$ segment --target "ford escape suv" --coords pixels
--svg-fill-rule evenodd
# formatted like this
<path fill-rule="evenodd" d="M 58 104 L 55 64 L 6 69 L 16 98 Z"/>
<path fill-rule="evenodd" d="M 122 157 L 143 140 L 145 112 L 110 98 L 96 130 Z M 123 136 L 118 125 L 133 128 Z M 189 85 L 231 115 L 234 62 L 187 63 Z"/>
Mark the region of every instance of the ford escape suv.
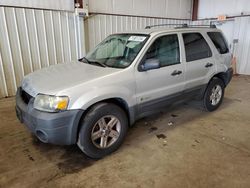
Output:
<path fill-rule="evenodd" d="M 129 126 L 138 119 L 160 110 L 177 101 L 185 99 L 199 99 L 203 101 L 204 108 L 208 111 L 215 111 L 222 102 L 225 88 L 232 78 L 231 57 L 227 44 L 220 30 L 216 28 L 202 28 L 186 26 L 171 29 L 161 28 L 152 28 L 134 32 L 113 34 L 109 36 L 92 51 L 75 63 L 59 64 L 37 71 L 26 76 L 16 94 L 16 115 L 23 124 L 44 143 L 66 145 L 77 144 L 85 154 L 93 158 L 101 158 L 113 152 L 121 145 Z"/>

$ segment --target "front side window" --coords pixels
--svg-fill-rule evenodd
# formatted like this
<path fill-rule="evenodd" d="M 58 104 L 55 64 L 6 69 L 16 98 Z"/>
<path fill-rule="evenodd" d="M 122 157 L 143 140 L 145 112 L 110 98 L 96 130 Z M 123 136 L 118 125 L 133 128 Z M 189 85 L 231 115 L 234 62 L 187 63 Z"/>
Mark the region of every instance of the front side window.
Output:
<path fill-rule="evenodd" d="M 212 55 L 211 48 L 210 50 L 209 46 L 203 36 L 199 33 L 185 33 L 183 34 L 184 46 L 185 44 L 186 60 L 188 62 L 193 61 L 205 58 L 211 57 Z"/>
<path fill-rule="evenodd" d="M 101 64 L 105 66 L 117 68 L 125 68 L 129 66 L 133 61 L 137 55 L 144 45 L 148 37 L 148 35 L 131 34 L 115 34 L 108 37 L 102 42 L 91 52 L 83 59 L 87 60 L 89 63 L 93 62 Z"/>
<path fill-rule="evenodd" d="M 229 52 L 226 41 L 223 36 L 222 33 L 218 32 L 209 32 L 207 33 L 210 38 L 220 54 L 224 54 Z"/>
<path fill-rule="evenodd" d="M 180 56 L 179 47 L 178 36 L 175 34 L 171 34 L 173 35 L 168 35 L 160 37 L 154 41 L 155 42 L 151 45 L 146 54 L 146 59 L 158 59 L 161 67 L 167 66 L 180 63 Z"/>

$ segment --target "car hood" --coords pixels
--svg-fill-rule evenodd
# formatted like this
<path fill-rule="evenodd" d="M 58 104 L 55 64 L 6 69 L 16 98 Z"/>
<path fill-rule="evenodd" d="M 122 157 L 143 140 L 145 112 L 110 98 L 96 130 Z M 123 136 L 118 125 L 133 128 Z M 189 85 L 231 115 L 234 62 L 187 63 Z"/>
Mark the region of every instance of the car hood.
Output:
<path fill-rule="evenodd" d="M 63 90 L 95 79 L 106 76 L 119 71 L 119 69 L 104 67 L 97 66 L 79 62 L 77 63 L 59 64 L 51 66 L 47 68 L 42 69 L 28 75 L 23 79 L 22 85 L 22 89 L 34 97 L 39 93 L 53 95 Z"/>

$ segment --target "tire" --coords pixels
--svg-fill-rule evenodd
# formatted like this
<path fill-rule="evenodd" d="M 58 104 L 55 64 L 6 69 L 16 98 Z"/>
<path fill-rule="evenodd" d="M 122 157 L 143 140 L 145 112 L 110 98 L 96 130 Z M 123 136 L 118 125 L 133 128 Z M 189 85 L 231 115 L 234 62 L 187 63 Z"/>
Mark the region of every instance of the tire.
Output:
<path fill-rule="evenodd" d="M 78 137 L 78 141 L 77 144 L 80 149 L 88 156 L 95 159 L 99 159 L 113 152 L 119 148 L 123 141 L 126 135 L 128 128 L 128 120 L 127 116 L 123 110 L 118 106 L 114 104 L 108 103 L 100 103 L 93 106 L 90 110 L 86 115 L 82 121 Z"/>
<path fill-rule="evenodd" d="M 209 83 L 205 92 L 204 98 L 203 99 L 203 103 L 204 107 L 207 111 L 211 112 L 217 109 L 221 104 L 223 100 L 224 95 L 224 91 L 225 87 L 224 82 L 220 79 L 216 77 L 214 77 Z"/>

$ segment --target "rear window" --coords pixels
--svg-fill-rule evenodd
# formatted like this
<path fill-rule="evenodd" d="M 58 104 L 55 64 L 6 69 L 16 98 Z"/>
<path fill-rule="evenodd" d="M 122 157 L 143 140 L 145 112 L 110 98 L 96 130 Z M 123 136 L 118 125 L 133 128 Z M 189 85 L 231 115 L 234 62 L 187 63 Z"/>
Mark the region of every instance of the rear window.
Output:
<path fill-rule="evenodd" d="M 220 54 L 224 54 L 229 52 L 229 49 L 228 49 L 226 41 L 223 36 L 222 33 L 218 32 L 209 32 L 207 33 L 210 38 Z"/>
<path fill-rule="evenodd" d="M 207 58 L 212 56 L 211 50 L 210 49 L 206 41 L 203 36 L 199 33 L 184 33 L 183 36 L 184 43 L 185 47 L 186 55 L 186 61 L 188 62 L 197 60 Z"/>

